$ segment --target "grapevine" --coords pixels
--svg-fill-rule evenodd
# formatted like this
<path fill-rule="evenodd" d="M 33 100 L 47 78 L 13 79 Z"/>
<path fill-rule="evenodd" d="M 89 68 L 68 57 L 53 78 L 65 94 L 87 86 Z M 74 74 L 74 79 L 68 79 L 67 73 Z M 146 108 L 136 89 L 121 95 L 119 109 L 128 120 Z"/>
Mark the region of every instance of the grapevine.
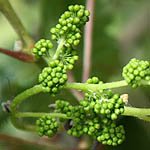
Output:
<path fill-rule="evenodd" d="M 133 89 L 141 86 L 150 86 L 150 62 L 133 58 L 129 62 L 123 69 L 122 74 L 123 80 L 114 82 L 106 83 L 97 77 L 91 77 L 84 83 L 72 83 L 68 82 L 68 78 L 67 71 L 73 69 L 76 61 L 79 59 L 77 48 L 80 42 L 82 34 L 82 28 L 89 20 L 90 13 L 83 5 L 70 5 L 67 10 L 60 17 L 57 24 L 53 27 L 50 30 L 51 39 L 41 39 L 35 43 L 32 52 L 33 55 L 36 60 L 42 59 L 46 62 L 46 66 L 41 71 L 38 77 L 39 84 L 32 87 L 17 95 L 10 104 L 10 114 L 12 123 L 16 128 L 28 130 L 37 131 L 39 136 L 46 136 L 50 138 L 56 135 L 62 125 L 68 135 L 78 137 L 87 135 L 105 145 L 116 146 L 123 143 L 126 138 L 124 126 L 118 122 L 121 115 L 124 116 L 133 116 L 150 122 L 150 109 L 127 107 L 128 99 L 123 98 L 122 94 L 113 92 L 113 88 L 117 88 L 125 86 L 131 86 Z M 31 96 L 42 92 L 46 92 L 53 96 L 59 93 L 64 88 L 80 90 L 84 93 L 84 98 L 79 100 L 78 105 L 72 105 L 66 100 L 60 99 L 55 101 L 51 108 L 49 113 L 39 112 L 40 113 L 26 112 L 19 112 L 18 109 L 19 105 L 26 99 Z M 34 126 L 21 124 L 20 119 L 25 117 L 36 117 L 38 118 Z M 67 129 L 65 126 L 66 122 L 68 125 Z"/>

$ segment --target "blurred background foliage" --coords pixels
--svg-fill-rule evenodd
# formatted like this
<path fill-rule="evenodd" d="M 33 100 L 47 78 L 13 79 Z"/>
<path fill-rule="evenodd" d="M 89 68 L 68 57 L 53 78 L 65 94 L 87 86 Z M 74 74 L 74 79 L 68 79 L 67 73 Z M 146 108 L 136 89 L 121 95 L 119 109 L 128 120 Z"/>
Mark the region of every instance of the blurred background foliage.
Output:
<path fill-rule="evenodd" d="M 91 76 L 97 76 L 105 82 L 116 81 L 122 79 L 121 74 L 122 68 L 131 58 L 135 57 L 141 59 L 149 60 L 150 54 L 150 4 L 149 0 L 127 0 L 123 1 L 117 0 L 95 0 L 93 42 L 92 65 L 91 72 Z M 57 0 L 53 1 L 47 0 L 11 0 L 10 2 L 27 30 L 35 40 L 39 40 L 41 38 L 50 38 L 49 29 L 56 24 L 60 15 L 66 10 L 68 5 L 73 4 L 85 4 L 86 1 L 82 0 Z M 0 102 L 10 100 L 19 93 L 26 89 L 31 87 L 37 83 L 38 75 L 42 69 L 34 64 L 24 63 L 4 55 L 0 53 Z M 123 117 L 119 120 L 124 124 L 126 131 L 126 141 L 121 145 L 116 148 L 119 150 L 134 150 L 132 149 L 141 150 L 150 150 L 150 123 L 135 118 L 127 117 Z M 49 112 L 48 105 L 57 99 L 62 98 L 69 101 L 73 104 L 77 104 L 75 97 L 71 93 L 66 90 L 64 90 L 54 98 L 44 93 L 39 94 L 32 97 L 21 105 L 20 111 L 32 111 L 39 112 L 37 111 Z M 121 93 L 129 93 L 129 102 L 131 106 L 140 107 L 150 107 L 150 88 L 140 88 L 136 89 L 126 88 L 122 88 L 114 90 Z M 15 32 L 4 16 L 0 12 L 0 47 L 10 49 L 14 49 L 14 43 L 18 38 Z M 0 110 L 0 133 L 5 133 L 5 134 L 30 140 L 44 140 L 39 138 L 38 138 L 36 134 L 16 130 L 11 124 L 9 120 L 9 116 Z M 28 143 L 24 144 L 19 143 L 15 144 L 5 140 L 0 135 L 0 149 L 5 150 L 21 150 L 55 149 L 55 147 L 47 148 L 49 147 L 43 147 L 36 145 L 32 146 Z M 82 70 L 83 44 L 83 39 L 78 49 L 80 59 L 77 63 L 73 71 L 76 81 L 81 82 Z M 78 139 L 67 137 L 64 131 L 50 141 L 54 143 L 58 140 L 60 144 L 70 146 L 75 146 Z M 102 149 L 110 150 L 117 149 L 111 147 L 104 146 Z M 34 122 L 34 120 L 29 119 L 24 121 Z"/>

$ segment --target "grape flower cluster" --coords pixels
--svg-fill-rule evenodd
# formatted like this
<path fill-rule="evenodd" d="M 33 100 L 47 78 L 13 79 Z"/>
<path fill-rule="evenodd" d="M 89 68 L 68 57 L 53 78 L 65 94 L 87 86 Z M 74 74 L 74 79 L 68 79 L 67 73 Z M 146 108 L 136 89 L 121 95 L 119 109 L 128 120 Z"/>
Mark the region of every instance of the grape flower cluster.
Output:
<path fill-rule="evenodd" d="M 101 90 L 94 92 L 89 90 L 84 94 L 84 98 L 80 101 L 78 106 L 72 106 L 69 102 L 61 100 L 56 100 L 54 107 L 54 113 L 61 113 L 65 115 L 67 119 L 57 118 L 57 119 L 48 115 L 43 116 L 36 121 L 36 125 L 38 126 L 38 132 L 39 136 L 46 136 L 50 137 L 54 136 L 57 132 L 61 122 L 63 122 L 68 135 L 79 137 L 83 135 L 87 135 L 90 136 L 103 144 L 115 146 L 122 143 L 125 139 L 125 130 L 123 125 L 119 125 L 117 121 L 120 115 L 124 113 L 124 102 L 119 93 L 114 93 L 110 90 Z M 51 35 L 51 40 L 55 41 L 58 45 L 55 51 L 52 42 L 49 40 L 42 39 L 37 42 L 31 52 L 38 58 L 42 57 L 47 62 L 48 66 L 43 69 L 39 76 L 39 81 L 42 86 L 53 96 L 58 93 L 59 90 L 63 88 L 68 79 L 67 74 L 67 70 L 73 69 L 75 63 L 78 59 L 77 51 L 75 47 L 79 44 L 81 37 L 81 30 L 82 26 L 86 24 L 89 19 L 90 12 L 86 10 L 84 6 L 80 5 L 72 5 L 68 7 L 68 10 L 63 13 L 59 19 L 58 24 L 50 29 Z M 150 62 L 136 59 L 134 57 L 123 69 L 122 75 L 126 82 L 134 88 L 141 86 L 141 80 L 150 81 Z M 85 84 L 96 84 L 101 85 L 104 83 L 96 77 L 91 77 L 93 78 L 89 78 Z"/>
<path fill-rule="evenodd" d="M 45 92 L 46 91 L 49 92 L 52 96 L 56 94 L 63 86 L 66 82 L 68 78 L 67 75 L 67 70 L 73 69 L 75 63 L 78 59 L 77 50 L 74 48 L 79 44 L 81 36 L 81 27 L 89 20 L 89 16 L 90 14 L 88 10 L 86 10 L 84 6 L 80 5 L 72 5 L 68 7 L 68 11 L 65 11 L 61 16 L 58 24 L 50 29 L 51 34 L 51 39 L 57 41 L 58 45 L 56 51 L 52 50 L 53 46 L 52 42 L 49 40 L 42 39 L 37 42 L 32 50 L 32 51 L 36 58 L 40 58 L 41 57 L 46 60 L 46 61 L 48 65 L 49 66 L 44 68 L 39 76 L 39 81 L 42 86 L 46 88 Z"/>
<path fill-rule="evenodd" d="M 89 20 L 89 16 L 90 14 L 88 10 L 85 10 L 85 7 L 81 5 L 72 5 L 68 7 L 68 11 L 65 11 L 61 16 L 59 20 L 59 22 L 55 27 L 51 28 L 50 32 L 52 33 L 52 37 L 51 35 L 52 40 L 56 40 L 58 41 L 62 39 L 65 39 L 65 46 L 68 47 L 77 46 L 79 44 L 81 36 L 81 33 L 80 28 Z"/>
<path fill-rule="evenodd" d="M 130 85 L 134 88 L 135 88 L 141 85 L 140 81 L 144 80 L 149 81 L 150 81 L 150 63 L 149 61 L 139 60 L 135 58 L 131 59 L 130 61 L 123 69 L 122 75 L 123 77 L 129 85 Z"/>
<path fill-rule="evenodd" d="M 37 42 L 32 50 L 32 51 L 36 58 L 40 58 L 41 56 L 45 56 L 49 57 L 50 48 L 51 50 L 53 47 L 53 45 L 51 41 L 49 40 L 42 39 Z"/>
<path fill-rule="evenodd" d="M 81 100 L 79 105 L 77 106 L 72 106 L 69 102 L 61 100 L 57 100 L 55 104 L 55 107 L 54 112 L 57 113 L 61 113 L 66 114 L 67 117 L 71 119 L 67 122 L 67 134 L 72 136 L 79 137 L 83 135 L 88 135 L 95 139 L 103 144 L 105 144 L 115 146 L 122 143 L 125 139 L 125 131 L 123 125 L 118 125 L 117 123 L 117 119 L 124 111 L 124 103 L 119 94 L 113 94 L 112 91 L 109 90 L 105 91 L 101 91 L 98 93 L 93 94 L 90 90 L 89 93 L 85 93 L 85 99 Z M 88 78 L 87 83 L 96 84 L 103 84 L 102 80 L 101 82 L 97 77 L 93 77 L 89 79 Z M 61 120 L 64 121 L 66 120 Z"/>
<path fill-rule="evenodd" d="M 36 124 L 38 127 L 37 131 L 39 136 L 45 136 L 43 135 L 50 137 L 54 136 L 57 132 L 59 125 L 58 121 L 54 118 L 47 115 L 46 115 L 44 116 L 43 116 L 39 119 L 36 121 Z"/>
<path fill-rule="evenodd" d="M 45 67 L 42 71 L 42 72 L 39 76 L 39 81 L 42 85 L 42 86 L 46 88 L 49 93 L 53 96 L 55 96 L 55 95 L 58 91 L 58 90 L 62 88 L 64 84 L 67 80 L 68 79 L 66 71 L 66 67 L 58 60 L 55 60 L 50 62 L 49 67 Z"/>

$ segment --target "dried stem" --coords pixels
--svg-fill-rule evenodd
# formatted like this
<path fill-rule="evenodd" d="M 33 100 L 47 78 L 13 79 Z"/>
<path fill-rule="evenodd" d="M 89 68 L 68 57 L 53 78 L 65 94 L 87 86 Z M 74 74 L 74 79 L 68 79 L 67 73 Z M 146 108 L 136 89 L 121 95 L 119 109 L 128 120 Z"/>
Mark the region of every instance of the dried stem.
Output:
<path fill-rule="evenodd" d="M 92 45 L 92 40 L 93 24 L 94 8 L 94 2 L 96 1 L 92 0 L 87 0 L 87 5 L 86 3 L 87 8 L 90 12 L 91 14 L 89 19 L 91 20 L 86 24 L 85 28 L 84 41 L 84 53 L 83 58 L 84 56 L 83 61 L 83 69 L 82 82 L 84 82 L 89 78 L 91 65 L 91 61 Z"/>
<path fill-rule="evenodd" d="M 21 144 L 28 145 L 39 146 L 43 148 L 43 147 L 47 147 L 54 150 L 62 150 L 67 149 L 74 150 L 72 149 L 76 150 L 74 148 L 70 147 L 60 146 L 62 145 L 58 146 L 59 144 L 58 145 L 50 143 L 51 142 L 39 141 L 40 140 L 31 141 L 15 137 L 4 134 L 1 133 L 0 136 L 0 141 L 4 141 L 14 144 L 18 144 L 23 145 Z"/>

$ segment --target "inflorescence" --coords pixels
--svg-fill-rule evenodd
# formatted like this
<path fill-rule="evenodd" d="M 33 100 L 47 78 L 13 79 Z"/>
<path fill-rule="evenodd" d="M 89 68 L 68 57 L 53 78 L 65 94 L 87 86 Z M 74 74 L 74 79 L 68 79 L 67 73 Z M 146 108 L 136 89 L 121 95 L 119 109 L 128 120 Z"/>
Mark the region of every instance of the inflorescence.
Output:
<path fill-rule="evenodd" d="M 134 58 L 132 59 L 131 59 L 129 63 L 123 68 L 123 70 L 122 74 L 124 78 L 127 82 L 130 85 L 134 88 L 135 88 L 141 85 L 140 81 L 144 80 L 149 81 L 150 81 L 150 63 L 149 61 L 139 60 Z"/>
<path fill-rule="evenodd" d="M 51 39 L 57 41 L 58 45 L 55 54 L 53 50 L 52 51 L 53 46 L 52 42 L 49 40 L 42 39 L 35 44 L 35 46 L 32 51 L 36 58 L 38 58 L 43 57 L 46 61 L 48 63 L 48 67 L 45 67 L 42 71 L 42 72 L 39 76 L 39 81 L 44 88 L 45 86 L 47 93 L 48 91 L 51 95 L 55 95 L 59 89 L 61 89 L 66 82 L 67 80 L 67 70 L 69 69 L 73 69 L 75 63 L 78 59 L 77 50 L 74 48 L 79 44 L 81 36 L 81 27 L 86 24 L 86 23 L 89 19 L 89 15 L 90 15 L 89 11 L 85 9 L 85 7 L 81 5 L 72 5 L 68 7 L 68 11 L 65 11 L 61 16 L 59 20 L 59 23 L 54 27 L 50 29 L 51 34 Z"/>
<path fill-rule="evenodd" d="M 89 20 L 89 16 L 90 14 L 88 10 L 85 10 L 85 7 L 81 5 L 72 5 L 68 7 L 68 11 L 65 11 L 61 16 L 59 20 L 59 22 L 55 27 L 51 28 L 50 32 L 52 33 L 52 37 L 51 35 L 52 40 L 56 40 L 58 41 L 62 39 L 65 39 L 65 46 L 68 47 L 77 46 L 79 44 L 81 36 L 81 32 L 80 28 Z"/>
<path fill-rule="evenodd" d="M 49 92 L 53 97 L 57 93 L 59 89 L 61 89 L 67 80 L 68 79 L 66 71 L 66 67 L 58 60 L 55 60 L 50 62 L 49 67 L 45 67 L 42 71 L 42 72 L 39 76 L 39 81 L 42 85 L 44 87 L 48 90 L 46 91 Z"/>
<path fill-rule="evenodd" d="M 49 40 L 42 39 L 38 41 L 35 45 L 32 51 L 36 58 L 40 58 L 41 56 L 45 56 L 49 57 L 50 48 L 51 50 L 53 47 L 53 45 L 51 41 Z"/>
<path fill-rule="evenodd" d="M 89 90 L 84 96 L 84 99 L 80 100 L 79 105 L 77 106 L 72 106 L 69 102 L 61 100 L 57 100 L 55 103 L 54 112 L 65 114 L 69 118 L 68 122 L 67 120 L 58 118 L 58 119 L 48 116 L 44 116 L 39 119 L 36 123 L 38 127 L 38 132 L 39 136 L 45 135 L 49 137 L 53 136 L 57 133 L 59 126 L 59 121 L 64 122 L 64 126 L 67 131 L 68 135 L 79 137 L 83 135 L 88 135 L 100 142 L 104 144 L 115 146 L 122 143 L 125 139 L 125 131 L 123 125 L 118 125 L 117 119 L 124 111 L 124 104 L 123 100 L 119 94 L 113 94 L 111 90 L 101 90 L 94 92 Z M 61 16 L 58 24 L 54 27 L 50 29 L 51 34 L 51 39 L 56 41 L 58 44 L 56 51 L 52 50 L 53 46 L 52 41 L 43 39 L 36 43 L 32 51 L 36 58 L 42 57 L 47 61 L 48 66 L 44 68 L 39 76 L 39 81 L 42 86 L 53 96 L 61 89 L 62 89 L 68 78 L 67 75 L 67 69 L 73 69 L 75 63 L 78 59 L 77 50 L 74 48 L 79 44 L 81 37 L 81 27 L 86 24 L 89 19 L 90 12 L 86 10 L 84 6 L 80 5 L 72 5 L 68 7 L 68 11 L 65 11 Z M 134 58 L 123 68 L 123 72 L 122 74 L 127 83 L 134 88 L 140 85 L 140 81 L 143 80 L 150 81 L 150 64 L 148 61 L 138 60 Z M 85 84 L 97 84 L 101 85 L 104 83 L 96 77 L 91 77 L 93 78 L 89 78 Z"/>
<path fill-rule="evenodd" d="M 50 137 L 54 136 L 57 132 L 59 125 L 59 124 L 55 118 L 48 116 L 42 116 L 38 121 L 37 119 L 36 124 L 39 128 L 38 129 L 38 135 L 41 136 L 45 136 L 43 135 Z"/>
<path fill-rule="evenodd" d="M 103 144 L 105 144 L 115 146 L 122 143 L 125 139 L 125 131 L 123 125 L 117 125 L 117 119 L 124 111 L 124 104 L 122 99 L 121 99 L 119 94 L 113 94 L 110 90 L 108 91 L 100 91 L 100 93 L 95 93 L 94 95 L 90 92 L 85 94 L 85 99 L 81 100 L 79 105 L 77 106 L 72 106 L 69 102 L 61 100 L 57 100 L 55 104 L 55 108 L 54 111 L 56 113 L 61 113 L 66 114 L 67 117 L 70 118 L 68 122 L 67 134 L 72 136 L 79 137 L 83 135 L 88 135 L 97 140 Z M 104 83 L 97 78 L 97 77 L 94 77 L 86 81 L 95 84 L 101 84 Z"/>

